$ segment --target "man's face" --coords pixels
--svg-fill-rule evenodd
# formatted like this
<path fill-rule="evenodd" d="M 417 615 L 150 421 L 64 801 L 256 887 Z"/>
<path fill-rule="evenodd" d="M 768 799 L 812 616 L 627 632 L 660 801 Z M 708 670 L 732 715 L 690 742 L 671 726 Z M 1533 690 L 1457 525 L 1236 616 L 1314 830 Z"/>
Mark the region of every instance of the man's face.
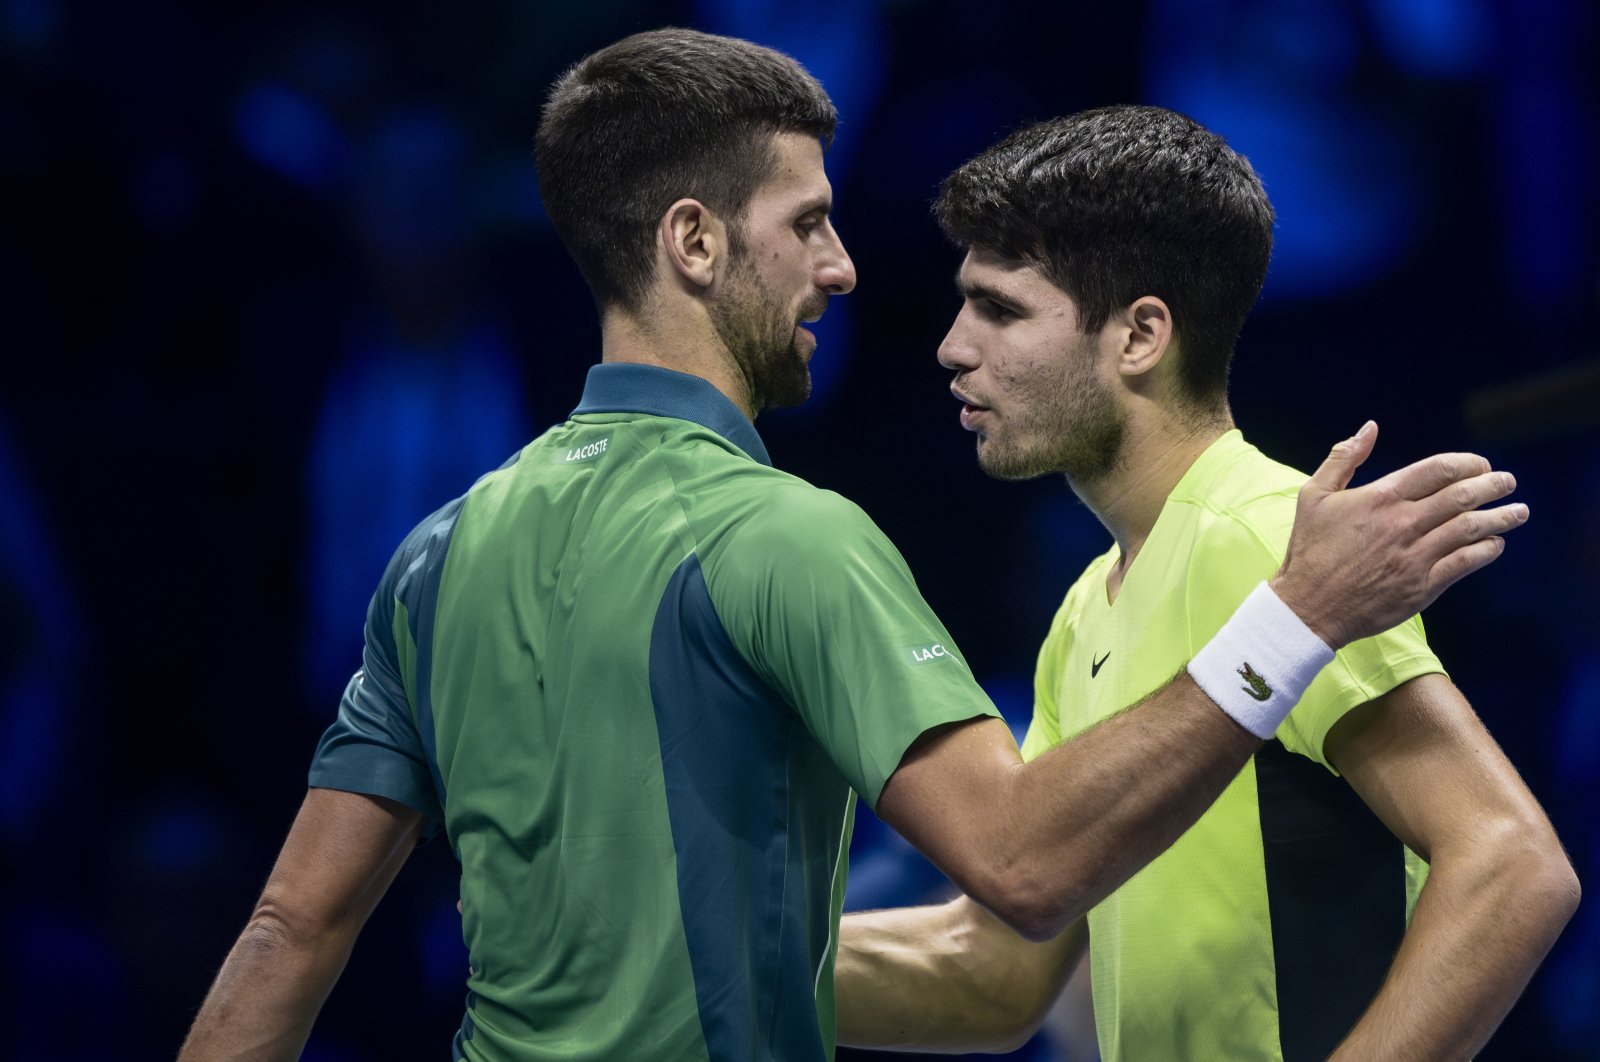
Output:
<path fill-rule="evenodd" d="M 808 397 L 811 384 L 808 365 L 817 341 L 802 325 L 821 317 L 830 295 L 848 293 L 855 285 L 854 267 L 829 219 L 832 199 L 818 140 L 803 134 L 781 133 L 772 140 L 777 161 L 773 174 L 754 193 L 742 219 L 742 246 L 734 249 L 720 289 L 709 305 L 716 332 L 746 378 L 754 411 L 798 405 Z"/>
<path fill-rule="evenodd" d="M 940 364 L 957 372 L 950 389 L 964 405 L 960 415 L 962 426 L 976 433 L 978 462 L 989 475 L 1005 479 L 1026 479 L 1057 471 L 1080 483 L 1101 479 L 1118 464 L 1127 417 L 1111 384 L 1104 377 L 1097 336 L 1081 333 L 1074 301 L 1035 267 L 977 248 L 968 253 L 956 277 L 964 302 L 938 352 Z"/>

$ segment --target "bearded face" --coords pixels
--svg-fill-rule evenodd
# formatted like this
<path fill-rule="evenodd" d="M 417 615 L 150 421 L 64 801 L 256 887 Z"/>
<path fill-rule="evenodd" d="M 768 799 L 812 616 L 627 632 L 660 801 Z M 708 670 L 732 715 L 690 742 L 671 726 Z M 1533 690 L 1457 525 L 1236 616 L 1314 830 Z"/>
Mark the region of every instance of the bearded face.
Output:
<path fill-rule="evenodd" d="M 798 307 L 769 288 L 751 266 L 749 254 L 735 254 L 722 292 L 710 306 L 710 316 L 717 335 L 746 380 L 753 410 L 796 407 L 809 397 L 811 384 L 808 363 L 815 341 L 800 326 L 800 321 L 820 315 L 826 304 L 826 295 L 818 295 Z"/>

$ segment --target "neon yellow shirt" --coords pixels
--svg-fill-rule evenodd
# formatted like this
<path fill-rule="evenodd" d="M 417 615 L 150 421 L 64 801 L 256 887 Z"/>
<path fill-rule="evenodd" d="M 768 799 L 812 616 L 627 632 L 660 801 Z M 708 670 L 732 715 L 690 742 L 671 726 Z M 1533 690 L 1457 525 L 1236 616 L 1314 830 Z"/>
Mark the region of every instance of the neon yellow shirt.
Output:
<path fill-rule="evenodd" d="M 1325 735 L 1346 712 L 1420 675 L 1443 671 L 1416 617 L 1382 635 L 1347 646 L 1317 678 L 1283 725 L 1209 809 L 1174 845 L 1089 913 L 1096 1028 L 1104 1061 L 1324 1059 L 1360 1017 L 1380 986 L 1426 874 L 1426 865 L 1389 832 L 1325 759 Z M 1105 579 L 1120 555 L 1116 546 L 1093 562 L 1069 591 L 1040 652 L 1035 685 L 1035 714 L 1022 750 L 1028 760 L 1127 708 L 1161 687 L 1210 639 L 1257 583 L 1275 572 L 1286 549 L 1303 474 L 1266 458 L 1234 430 L 1212 443 L 1174 489 L 1111 605 Z"/>

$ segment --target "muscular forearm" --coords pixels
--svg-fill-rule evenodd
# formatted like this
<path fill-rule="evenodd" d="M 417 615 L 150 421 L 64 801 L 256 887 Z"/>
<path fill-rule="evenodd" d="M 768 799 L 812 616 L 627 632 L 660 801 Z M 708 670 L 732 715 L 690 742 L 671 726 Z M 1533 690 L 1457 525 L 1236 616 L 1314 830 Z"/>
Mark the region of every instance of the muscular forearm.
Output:
<path fill-rule="evenodd" d="M 1184 672 L 1141 704 L 1013 771 L 1001 827 L 989 833 L 994 867 L 1011 878 L 1007 891 L 1019 895 L 1032 917 L 1022 922 L 1005 913 L 1007 920 L 1033 939 L 1045 939 L 1079 917 L 1175 841 L 1219 795 L 1261 743 L 1215 706 Z"/>
<path fill-rule="evenodd" d="M 182 1050 L 180 1061 L 297 1059 L 319 1010 L 345 966 L 359 932 L 420 837 L 426 822 L 424 814 L 387 798 L 312 787 L 303 804 L 248 924 L 234 945 L 205 1000 Z"/>
<path fill-rule="evenodd" d="M 1554 837 L 1511 825 L 1461 850 L 1438 852 L 1405 937 L 1379 995 L 1332 1058 L 1338 1062 L 1380 1062 L 1391 1059 L 1469 1059 L 1489 1040 L 1577 906 L 1578 884 Z"/>
<path fill-rule="evenodd" d="M 289 927 L 269 914 L 258 912 L 235 943 L 205 1000 L 181 1052 L 180 1062 L 293 1060 L 299 1058 L 317 1014 L 349 958 L 354 935 L 338 934 L 314 942 L 297 939 Z"/>
<path fill-rule="evenodd" d="M 897 1049 L 1002 1052 L 1016 1048 L 1034 1032 L 1058 994 L 1087 939 L 1081 924 L 1048 944 L 1030 944 L 964 896 L 943 906 L 859 913 L 844 917 L 836 966 L 838 1040 L 843 1045 Z"/>
<path fill-rule="evenodd" d="M 267 912 L 257 912 L 240 935 L 204 1001 L 179 1057 L 179 1062 L 208 1062 L 212 1059 L 252 1060 L 298 1059 L 317 1014 L 350 957 L 355 934 L 331 934 L 320 940 L 300 940 L 288 926 Z"/>

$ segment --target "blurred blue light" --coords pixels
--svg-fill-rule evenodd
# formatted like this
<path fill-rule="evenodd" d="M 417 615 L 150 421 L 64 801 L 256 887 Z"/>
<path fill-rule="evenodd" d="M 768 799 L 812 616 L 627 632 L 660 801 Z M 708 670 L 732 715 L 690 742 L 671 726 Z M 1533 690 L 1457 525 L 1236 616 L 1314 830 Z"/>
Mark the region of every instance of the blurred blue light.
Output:
<path fill-rule="evenodd" d="M 1560 297 L 1582 284 L 1584 264 L 1590 255 L 1592 204 L 1593 139 L 1582 134 L 1590 123 L 1579 102 L 1552 72 L 1528 63 L 1502 91 L 1499 156 L 1505 171 L 1506 192 L 1504 223 L 1510 258 L 1509 280 L 1520 294 L 1535 298 Z"/>
<path fill-rule="evenodd" d="M 1254 7 L 1183 0 L 1158 0 L 1153 4 L 1147 80 L 1150 101 L 1185 113 L 1223 136 L 1234 149 L 1247 156 L 1263 180 L 1279 219 L 1268 289 L 1274 296 L 1307 297 L 1337 292 L 1376 282 L 1406 252 L 1416 236 L 1420 194 L 1416 153 L 1389 112 L 1346 91 L 1334 92 L 1345 63 L 1303 62 L 1306 41 L 1326 36 L 1335 52 L 1352 43 L 1346 24 L 1349 14 L 1325 3 L 1278 10 L 1271 19 L 1250 20 Z"/>
<path fill-rule="evenodd" d="M 31 824 L 35 813 L 53 793 L 62 774 L 67 710 L 62 697 L 60 679 L 36 664 L 27 665 L 0 690 L 0 831 L 9 836 L 21 836 Z"/>
<path fill-rule="evenodd" d="M 467 142 L 456 117 L 439 107 L 402 108 L 384 117 L 363 146 L 358 193 L 355 209 L 367 245 L 389 255 L 438 254 L 459 246 L 467 234 Z"/>
<path fill-rule="evenodd" d="M 39 825 L 37 813 L 55 797 L 63 784 L 68 731 L 74 722 L 72 693 L 76 665 L 88 656 L 74 598 L 35 493 L 21 464 L 5 422 L 0 421 L 0 597 L 27 634 L 10 673 L 0 673 L 0 829 L 9 837 L 20 837 Z"/>
<path fill-rule="evenodd" d="M 422 926 L 419 944 L 425 978 L 430 992 L 439 997 L 458 998 L 464 991 L 468 976 L 469 956 L 464 942 L 461 916 L 452 901 L 439 903 L 429 914 Z"/>
<path fill-rule="evenodd" d="M 283 86 L 266 82 L 250 89 L 238 100 L 233 113 L 233 132 L 244 151 L 258 163 L 300 185 L 315 191 L 327 190 L 343 177 L 348 168 L 349 148 L 343 133 L 316 102 Z"/>
<path fill-rule="evenodd" d="M 64 21 L 62 5 L 58 0 L 5 0 L 0 6 L 0 34 L 8 44 L 19 50 L 32 51 L 46 47 L 58 36 Z"/>
<path fill-rule="evenodd" d="M 204 868 L 225 861 L 233 843 L 233 833 L 217 814 L 206 807 L 203 798 L 195 796 L 159 807 L 150 812 L 139 830 L 138 849 L 144 868 L 157 878 L 184 879 L 196 878 Z"/>
<path fill-rule="evenodd" d="M 1480 73 L 1488 62 L 1491 39 L 1490 12 L 1483 0 L 1371 0 L 1367 6 L 1377 32 L 1377 41 L 1388 59 L 1398 68 L 1426 77 L 1463 77 Z"/>
<path fill-rule="evenodd" d="M 387 559 L 410 528 L 429 512 L 468 489 L 477 477 L 497 467 L 529 437 L 519 362 L 499 328 L 473 320 L 463 312 L 452 332 L 425 343 L 406 339 L 398 322 L 385 314 L 372 323 L 372 332 L 360 336 L 326 389 L 306 465 L 308 519 L 305 589 L 309 613 L 301 641 L 312 695 L 306 706 L 320 719 L 360 661 L 362 616 Z"/>
<path fill-rule="evenodd" d="M 1352 73 L 1360 62 L 1361 44 L 1355 19 L 1346 5 L 1321 0 L 1317 2 L 1302 2 L 1295 5 L 1252 10 L 1250 19 L 1242 26 L 1250 51 L 1257 56 L 1260 68 L 1292 69 L 1301 78 L 1333 86 Z"/>

